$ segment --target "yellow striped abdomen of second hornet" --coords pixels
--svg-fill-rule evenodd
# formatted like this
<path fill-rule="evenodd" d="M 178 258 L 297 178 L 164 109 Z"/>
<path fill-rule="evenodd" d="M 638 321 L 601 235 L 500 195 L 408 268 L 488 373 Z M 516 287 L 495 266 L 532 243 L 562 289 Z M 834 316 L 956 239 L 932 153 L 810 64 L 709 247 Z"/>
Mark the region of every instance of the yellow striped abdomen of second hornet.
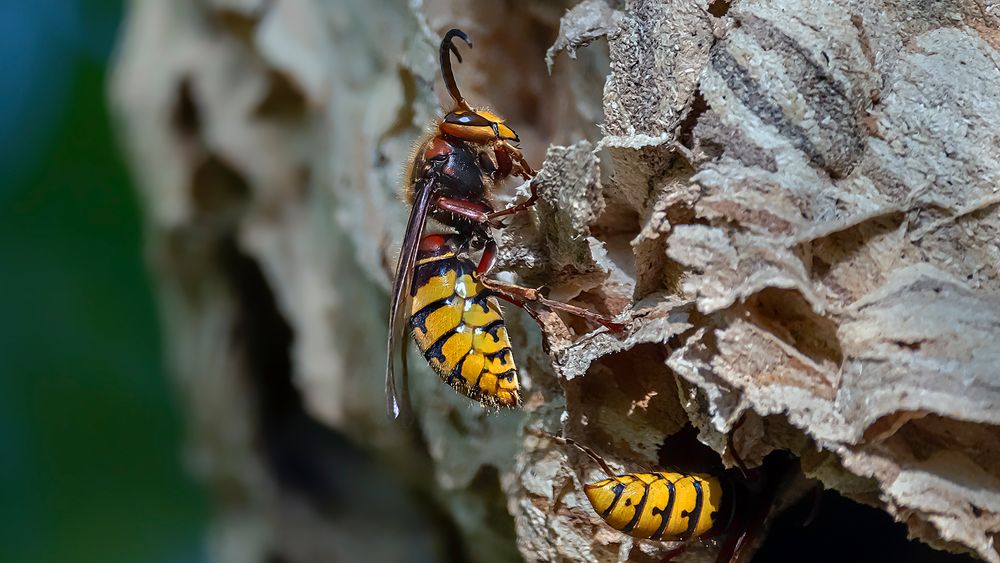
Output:
<path fill-rule="evenodd" d="M 636 538 L 666 541 L 682 541 L 703 536 L 716 529 L 724 496 L 731 493 L 723 490 L 723 483 L 712 475 L 661 472 L 626 474 L 596 482 L 585 486 L 585 492 L 595 511 L 612 527 Z"/>
<path fill-rule="evenodd" d="M 426 252 L 420 252 L 415 266 L 410 323 L 414 340 L 430 365 L 443 380 L 463 394 L 488 406 L 513 407 L 519 406 L 518 379 L 502 314 L 496 299 L 474 276 L 475 266 L 471 261 L 456 256 L 454 251 L 436 255 Z"/>

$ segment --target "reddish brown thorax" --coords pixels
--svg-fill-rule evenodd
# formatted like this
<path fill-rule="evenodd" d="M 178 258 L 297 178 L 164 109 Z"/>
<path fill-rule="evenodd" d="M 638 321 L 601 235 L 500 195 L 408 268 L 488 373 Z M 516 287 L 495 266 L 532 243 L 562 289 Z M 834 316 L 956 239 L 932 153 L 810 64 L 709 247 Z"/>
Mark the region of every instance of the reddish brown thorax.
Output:
<path fill-rule="evenodd" d="M 440 136 L 435 136 L 428 145 L 424 153 L 424 160 L 430 160 L 446 156 L 455 150 L 455 147 L 444 138 Z"/>

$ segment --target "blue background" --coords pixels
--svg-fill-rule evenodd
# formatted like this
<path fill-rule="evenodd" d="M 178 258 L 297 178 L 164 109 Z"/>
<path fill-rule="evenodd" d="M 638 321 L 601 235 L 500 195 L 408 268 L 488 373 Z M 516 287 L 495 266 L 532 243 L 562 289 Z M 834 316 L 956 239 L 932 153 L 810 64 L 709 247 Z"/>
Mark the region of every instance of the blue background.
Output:
<path fill-rule="evenodd" d="M 181 464 L 183 430 L 175 396 L 163 370 L 154 300 L 144 264 L 140 212 L 109 121 L 105 81 L 123 11 L 122 2 L 91 0 L 0 0 L 0 227 L 0 523 L 0 562 L 128 561 L 181 562 L 202 560 L 206 501 Z"/>

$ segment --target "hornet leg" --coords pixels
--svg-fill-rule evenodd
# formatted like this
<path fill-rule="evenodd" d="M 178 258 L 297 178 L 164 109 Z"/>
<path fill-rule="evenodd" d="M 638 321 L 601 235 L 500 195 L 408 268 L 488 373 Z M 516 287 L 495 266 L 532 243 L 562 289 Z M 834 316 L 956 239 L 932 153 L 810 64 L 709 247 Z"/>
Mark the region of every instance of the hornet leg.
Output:
<path fill-rule="evenodd" d="M 459 199 L 444 197 L 438 197 L 433 200 L 432 204 L 438 208 L 455 214 L 481 224 L 487 224 L 494 226 L 490 218 L 491 213 L 484 210 L 490 208 Z"/>
<path fill-rule="evenodd" d="M 602 325 L 616 332 L 624 331 L 624 324 L 616 322 L 610 318 L 580 307 L 548 299 L 542 295 L 539 290 L 502 282 L 485 277 L 495 264 L 497 247 L 496 242 L 492 239 L 487 242 L 476 270 L 476 276 L 483 285 L 492 291 L 499 297 L 520 307 L 530 314 L 535 321 L 540 322 L 536 312 L 526 306 L 529 301 L 554 310 L 560 310 L 579 317 L 587 319 Z"/>
<path fill-rule="evenodd" d="M 615 321 L 608 317 L 580 307 L 548 299 L 542 295 L 539 290 L 502 282 L 484 277 L 479 279 L 483 285 L 491 290 L 499 297 L 528 310 L 526 303 L 531 302 L 553 310 L 557 310 L 598 323 L 616 332 L 620 332 L 626 328 L 624 324 Z"/>
<path fill-rule="evenodd" d="M 524 201 L 507 208 L 497 211 L 485 211 L 481 205 L 473 204 L 460 199 L 441 197 L 435 198 L 433 205 L 438 208 L 455 214 L 481 224 L 488 225 L 494 228 L 503 228 L 504 224 L 498 221 L 499 218 L 525 211 L 535 204 L 539 196 L 537 186 L 532 182 L 531 187 L 531 195 Z"/>

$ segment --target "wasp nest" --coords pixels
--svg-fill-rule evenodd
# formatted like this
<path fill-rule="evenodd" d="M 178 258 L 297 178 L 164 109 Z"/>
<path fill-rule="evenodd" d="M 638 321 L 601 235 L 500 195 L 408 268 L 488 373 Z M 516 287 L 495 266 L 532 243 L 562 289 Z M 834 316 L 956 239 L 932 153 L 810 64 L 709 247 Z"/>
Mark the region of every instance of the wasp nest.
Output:
<path fill-rule="evenodd" d="M 732 466 L 727 433 L 742 458 L 755 467 L 774 449 L 799 457 L 803 474 L 904 522 L 910 535 L 937 547 L 1000 563 L 1000 291 L 1000 8 L 987 2 L 603 0 L 523 6 L 457 0 L 320 2 L 312 0 L 135 0 L 125 30 L 111 93 L 147 212 L 150 257 L 161 289 L 168 353 L 190 420 L 190 465 L 216 492 L 219 514 L 210 545 L 218 560 L 341 560 L 610 561 L 661 557 L 663 545 L 631 540 L 603 524 L 588 505 L 581 486 L 601 474 L 586 458 L 524 429 L 570 435 L 601 450 L 618 469 L 685 463 L 662 444 L 688 428 Z M 382 391 L 388 280 L 407 212 L 397 196 L 410 145 L 440 111 L 435 48 L 441 31 L 461 27 L 476 41 L 457 71 L 471 102 L 487 101 L 516 128 L 545 188 L 538 206 L 500 233 L 502 267 L 528 284 L 548 286 L 550 296 L 624 318 L 629 328 L 619 335 L 558 314 L 541 314 L 541 330 L 527 315 L 508 310 L 507 323 L 525 387 L 523 412 L 490 413 L 450 390 L 414 357 L 411 384 L 416 419 L 402 426 L 385 420 Z M 687 561 L 713 560 L 710 544 L 687 553 Z"/>

